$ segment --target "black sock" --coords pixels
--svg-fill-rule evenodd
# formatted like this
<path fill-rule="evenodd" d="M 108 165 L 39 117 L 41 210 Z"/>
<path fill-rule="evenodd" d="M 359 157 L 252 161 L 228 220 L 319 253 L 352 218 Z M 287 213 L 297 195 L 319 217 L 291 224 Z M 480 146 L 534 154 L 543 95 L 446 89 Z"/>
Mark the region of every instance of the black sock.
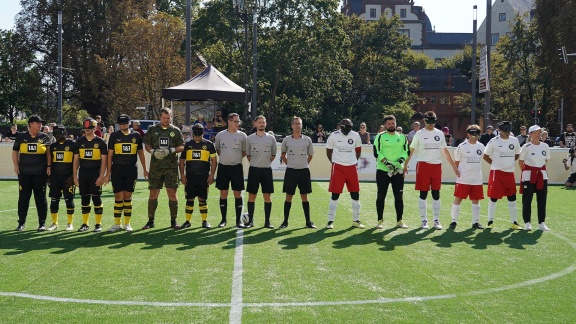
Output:
<path fill-rule="evenodd" d="M 249 223 L 251 223 L 253 222 L 255 206 L 255 202 L 248 202 L 248 207 L 249 219 Z"/>
<path fill-rule="evenodd" d="M 380 194 L 378 196 L 377 194 L 376 205 L 376 209 L 378 221 L 383 219 L 383 215 L 385 204 L 385 196 Z"/>
<path fill-rule="evenodd" d="M 285 201 L 284 206 L 284 222 L 287 223 L 288 221 L 290 211 L 292 202 Z"/>
<path fill-rule="evenodd" d="M 302 202 L 302 206 L 304 211 L 304 215 L 306 220 L 306 223 L 309 223 L 310 221 L 310 205 L 308 201 L 304 202 Z"/>
<path fill-rule="evenodd" d="M 224 199 L 220 198 L 220 209 L 221 213 L 222 221 L 226 221 L 227 217 L 227 199 Z"/>
<path fill-rule="evenodd" d="M 235 198 L 235 205 L 236 219 L 236 223 L 240 223 L 241 215 L 243 206 L 243 202 L 242 198 Z"/>
<path fill-rule="evenodd" d="M 270 218 L 272 207 L 272 202 L 266 202 L 264 203 L 265 219 L 265 223 L 270 223 Z"/>

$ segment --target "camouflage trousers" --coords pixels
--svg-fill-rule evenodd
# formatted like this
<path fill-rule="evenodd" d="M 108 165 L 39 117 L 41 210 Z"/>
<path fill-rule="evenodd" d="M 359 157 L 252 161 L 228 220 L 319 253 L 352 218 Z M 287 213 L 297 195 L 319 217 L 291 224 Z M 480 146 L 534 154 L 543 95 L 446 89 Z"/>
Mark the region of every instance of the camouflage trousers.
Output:
<path fill-rule="evenodd" d="M 155 168 L 151 167 L 149 171 L 149 190 L 158 189 L 162 189 L 164 185 L 167 188 L 178 188 L 179 184 L 179 175 L 177 167 L 173 168 Z"/>

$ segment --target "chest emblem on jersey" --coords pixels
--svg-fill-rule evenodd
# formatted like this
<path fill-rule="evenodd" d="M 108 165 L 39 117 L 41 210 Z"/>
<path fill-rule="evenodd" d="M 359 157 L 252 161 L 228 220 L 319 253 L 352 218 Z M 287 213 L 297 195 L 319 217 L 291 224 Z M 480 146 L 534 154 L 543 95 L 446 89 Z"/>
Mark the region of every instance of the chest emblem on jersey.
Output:
<path fill-rule="evenodd" d="M 440 141 L 440 137 L 439 136 L 435 136 L 434 139 L 436 141 Z"/>
<path fill-rule="evenodd" d="M 202 147 L 203 150 L 206 150 L 207 148 L 206 144 L 205 146 L 204 144 Z"/>
<path fill-rule="evenodd" d="M 173 133 L 172 131 L 170 134 L 170 137 L 174 137 L 175 135 L 174 131 Z"/>
<path fill-rule="evenodd" d="M 353 144 L 354 143 L 353 139 L 348 139 L 348 144 Z"/>
<path fill-rule="evenodd" d="M 42 144 L 43 142 L 42 138 L 41 140 L 40 138 L 37 142 L 39 143 L 37 144 Z"/>
<path fill-rule="evenodd" d="M 477 155 L 481 155 L 482 154 L 482 150 L 479 149 L 476 151 Z"/>
<path fill-rule="evenodd" d="M 136 143 L 136 139 L 134 138 L 132 138 L 132 143 Z"/>
<path fill-rule="evenodd" d="M 97 145 L 96 143 L 94 146 L 95 149 L 98 149 L 99 147 L 98 143 Z"/>
<path fill-rule="evenodd" d="M 515 148 L 514 144 L 510 144 L 509 147 L 510 150 L 514 150 L 514 146 Z"/>
<path fill-rule="evenodd" d="M 542 151 L 542 155 L 545 156 L 546 156 L 546 151 Z"/>
<path fill-rule="evenodd" d="M 71 150 L 70 149 L 69 145 L 68 147 L 67 145 L 64 150 L 67 151 Z"/>

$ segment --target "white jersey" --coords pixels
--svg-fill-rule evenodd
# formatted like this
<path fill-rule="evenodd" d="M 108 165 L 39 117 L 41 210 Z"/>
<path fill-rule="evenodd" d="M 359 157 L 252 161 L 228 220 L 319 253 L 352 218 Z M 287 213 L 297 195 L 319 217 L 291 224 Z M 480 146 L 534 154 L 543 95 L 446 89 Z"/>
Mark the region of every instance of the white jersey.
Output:
<path fill-rule="evenodd" d="M 548 144 L 541 142 L 537 145 L 536 145 L 529 142 L 523 146 L 522 146 L 519 159 L 524 161 L 526 165 L 539 168 L 545 165 L 550 158 L 550 150 Z M 522 181 L 530 181 L 530 171 L 527 170 L 522 172 Z M 544 180 L 548 179 L 547 173 L 545 170 L 541 170 Z"/>
<path fill-rule="evenodd" d="M 436 129 L 430 131 L 424 128 L 418 131 L 414 136 L 410 145 L 410 148 L 415 148 L 417 155 L 417 162 L 426 162 L 432 164 L 441 164 L 441 149 L 447 148 L 447 146 L 444 134 L 440 130 Z"/>
<path fill-rule="evenodd" d="M 361 138 L 358 133 L 354 131 L 350 131 L 348 135 L 344 135 L 341 131 L 338 130 L 330 134 L 327 140 L 326 147 L 328 149 L 333 149 L 332 158 L 332 162 L 345 166 L 357 165 L 356 149 L 362 146 Z"/>
<path fill-rule="evenodd" d="M 500 137 L 501 136 L 496 136 L 490 140 L 486 147 L 484 154 L 489 156 L 492 161 L 491 166 L 491 170 L 498 170 L 506 172 L 514 172 L 515 166 L 515 155 L 520 153 L 520 146 L 517 138 L 511 136 L 505 140 Z"/>
<path fill-rule="evenodd" d="M 454 160 L 459 161 L 458 168 L 460 175 L 456 181 L 458 183 L 472 185 L 482 185 L 483 181 L 482 177 L 481 162 L 483 158 L 485 147 L 482 143 L 478 142 L 471 144 L 466 140 L 457 147 L 454 153 Z"/>

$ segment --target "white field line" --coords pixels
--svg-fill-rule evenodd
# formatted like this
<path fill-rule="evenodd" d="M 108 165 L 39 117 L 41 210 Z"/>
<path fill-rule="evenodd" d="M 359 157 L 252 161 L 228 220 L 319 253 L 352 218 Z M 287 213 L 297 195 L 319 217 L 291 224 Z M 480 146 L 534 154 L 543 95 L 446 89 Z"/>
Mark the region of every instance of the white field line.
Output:
<path fill-rule="evenodd" d="M 241 323 L 243 302 L 242 301 L 242 285 L 243 277 L 242 279 L 243 269 L 243 229 L 237 230 L 237 235 L 235 245 L 234 268 L 233 272 L 231 304 L 229 319 L 229 323 Z"/>

